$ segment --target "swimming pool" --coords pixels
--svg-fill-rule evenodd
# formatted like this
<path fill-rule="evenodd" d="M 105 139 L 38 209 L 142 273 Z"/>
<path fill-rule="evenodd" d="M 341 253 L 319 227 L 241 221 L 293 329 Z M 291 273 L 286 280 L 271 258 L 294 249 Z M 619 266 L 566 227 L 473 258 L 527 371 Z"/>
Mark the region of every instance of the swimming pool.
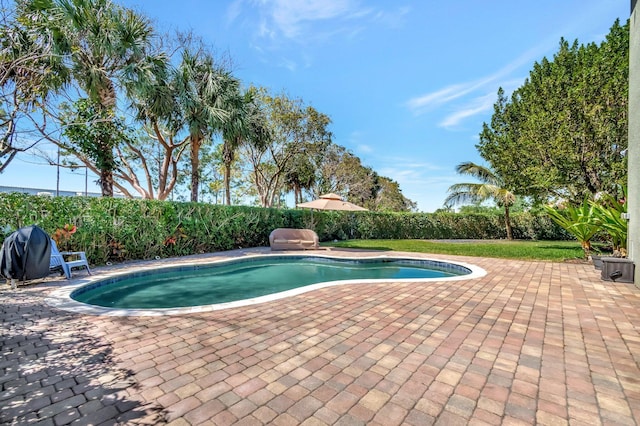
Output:
<path fill-rule="evenodd" d="M 277 255 L 250 256 L 206 264 L 192 264 L 131 272 L 77 286 L 67 294 L 72 299 L 64 305 L 74 306 L 83 312 L 116 315 L 139 315 L 179 313 L 219 309 L 263 302 L 293 295 L 332 285 L 369 282 L 384 282 L 468 279 L 477 274 L 477 268 L 463 264 L 426 259 L 390 257 L 386 256 L 370 258 L 342 258 L 329 256 Z"/>

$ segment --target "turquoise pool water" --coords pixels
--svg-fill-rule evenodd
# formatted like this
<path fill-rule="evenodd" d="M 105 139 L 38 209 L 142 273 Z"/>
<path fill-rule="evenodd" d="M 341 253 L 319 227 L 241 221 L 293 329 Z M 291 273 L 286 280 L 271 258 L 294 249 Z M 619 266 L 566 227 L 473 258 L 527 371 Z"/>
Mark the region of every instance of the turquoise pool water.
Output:
<path fill-rule="evenodd" d="M 78 289 L 71 293 L 71 298 L 77 301 L 104 307 L 128 309 L 174 308 L 216 304 L 253 298 L 281 292 L 317 283 L 344 280 L 375 280 L 439 278 L 469 274 L 470 270 L 462 266 L 439 261 L 399 259 L 371 259 L 353 260 L 307 257 L 270 257 L 251 259 L 239 259 L 230 263 L 171 268 L 141 273 L 135 273 L 95 283 Z"/>

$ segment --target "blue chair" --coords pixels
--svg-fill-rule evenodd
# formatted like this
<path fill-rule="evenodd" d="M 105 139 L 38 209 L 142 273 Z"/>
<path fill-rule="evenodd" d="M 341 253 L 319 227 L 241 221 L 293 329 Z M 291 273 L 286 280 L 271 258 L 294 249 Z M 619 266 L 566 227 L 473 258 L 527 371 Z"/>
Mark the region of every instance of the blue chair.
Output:
<path fill-rule="evenodd" d="M 50 270 L 61 269 L 65 275 L 67 279 L 71 279 L 72 268 L 82 267 L 86 268 L 88 274 L 91 275 L 90 269 L 88 263 L 85 252 L 60 252 L 53 238 L 51 241 L 51 251 Z"/>

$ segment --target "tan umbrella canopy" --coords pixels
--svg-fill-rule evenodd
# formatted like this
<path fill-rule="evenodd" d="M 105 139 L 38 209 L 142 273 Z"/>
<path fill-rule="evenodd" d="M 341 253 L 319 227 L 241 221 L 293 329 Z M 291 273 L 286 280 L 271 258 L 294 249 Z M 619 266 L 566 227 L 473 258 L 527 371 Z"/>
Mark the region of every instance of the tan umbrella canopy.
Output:
<path fill-rule="evenodd" d="M 339 195 L 330 192 L 329 194 L 321 195 L 320 198 L 309 202 L 297 204 L 297 207 L 314 209 L 325 210 L 359 211 L 365 211 L 369 210 L 352 203 L 343 200 Z"/>

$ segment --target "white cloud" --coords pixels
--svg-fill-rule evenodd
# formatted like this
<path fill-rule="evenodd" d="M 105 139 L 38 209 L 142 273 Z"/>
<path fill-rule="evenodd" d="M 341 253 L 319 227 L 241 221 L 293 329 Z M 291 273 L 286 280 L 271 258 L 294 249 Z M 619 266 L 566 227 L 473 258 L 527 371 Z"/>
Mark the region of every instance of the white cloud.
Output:
<path fill-rule="evenodd" d="M 253 28 L 257 28 L 256 36 L 263 39 L 268 39 L 272 41 L 304 43 L 311 41 L 321 41 L 338 36 L 353 36 L 362 31 L 362 26 L 373 23 L 392 28 L 399 28 L 404 21 L 404 16 L 410 11 L 406 6 L 391 10 L 374 9 L 368 6 L 361 0 L 236 0 L 226 9 L 227 20 L 229 24 L 239 20 L 243 15 L 245 24 L 253 21 Z"/>
<path fill-rule="evenodd" d="M 347 17 L 357 10 L 357 5 L 350 1 L 307 0 L 303 1 L 276 0 L 270 3 L 268 12 L 274 26 L 287 38 L 293 39 L 299 37 L 303 31 L 304 24 L 308 22 L 319 21 Z"/>
<path fill-rule="evenodd" d="M 356 38 L 370 26 L 384 27 L 398 29 L 404 22 L 404 18 L 409 11 L 407 7 L 397 7 L 387 10 L 371 7 L 363 0 L 234 0 L 226 10 L 226 26 L 239 25 L 252 33 L 251 46 L 263 55 L 265 61 L 271 62 L 274 53 L 280 52 L 289 57 L 284 61 L 277 61 L 276 65 L 292 70 L 304 68 L 310 65 L 313 61 L 310 47 L 316 45 L 322 46 L 335 39 L 348 40 Z M 305 46 L 306 57 L 299 58 L 300 52 L 299 46 Z"/>
<path fill-rule="evenodd" d="M 418 114 L 429 109 L 451 101 L 464 95 L 470 92 L 471 89 L 467 83 L 455 84 L 444 88 L 434 92 L 423 95 L 410 99 L 407 103 L 408 108 Z"/>
<path fill-rule="evenodd" d="M 417 184 L 431 182 L 431 175 L 435 172 L 442 172 L 442 168 L 439 166 L 425 162 L 417 162 L 410 160 L 401 160 L 397 159 L 393 161 L 393 166 L 388 165 L 380 167 L 379 171 L 381 175 L 386 176 L 400 183 L 402 188 L 404 184 Z"/>
<path fill-rule="evenodd" d="M 565 28 L 559 28 L 557 32 L 549 34 L 537 44 L 495 72 L 491 74 L 469 82 L 451 84 L 435 91 L 413 97 L 404 104 L 414 115 L 420 115 L 457 100 L 478 91 L 489 92 L 492 94 L 480 95 L 459 105 L 455 105 L 452 112 L 440 122 L 439 127 L 451 128 L 460 124 L 462 120 L 487 111 L 495 101 L 495 93 L 500 85 L 507 94 L 523 83 L 524 78 L 516 78 L 512 75 L 524 66 L 530 67 L 533 61 L 539 60 L 553 50 L 562 36 L 572 32 L 572 28 L 578 25 L 569 22 Z M 582 20 L 592 20 L 605 5 L 601 7 L 586 11 L 575 19 Z"/>
<path fill-rule="evenodd" d="M 399 28 L 403 26 L 405 16 L 409 14 L 412 8 L 404 6 L 406 7 L 400 7 L 399 9 L 390 11 L 381 11 L 376 12 L 373 18 L 376 22 L 382 22 L 386 27 L 393 28 Z"/>
<path fill-rule="evenodd" d="M 300 0 L 296 1 L 286 0 L 234 0 L 226 10 L 227 23 L 232 23 L 244 16 L 246 21 L 253 21 L 252 27 L 257 28 L 256 35 L 261 38 L 276 39 L 281 38 L 298 41 L 312 33 L 309 28 L 313 23 L 334 20 L 348 20 L 359 19 L 372 13 L 369 9 L 361 7 L 358 0 Z"/>
<path fill-rule="evenodd" d="M 484 113 L 491 110 L 497 99 L 497 94 L 493 91 L 481 96 L 474 98 L 460 106 L 457 110 L 445 117 L 437 126 L 449 129 L 456 127 L 465 119 L 472 116 Z M 514 79 L 502 82 L 500 86 L 501 86 L 507 96 L 522 84 L 525 78 L 514 78 Z"/>
<path fill-rule="evenodd" d="M 487 104 L 490 96 L 495 102 L 495 92 L 498 86 L 502 86 L 506 92 L 511 91 L 506 88 L 522 84 L 523 79 L 515 79 L 510 75 L 523 66 L 528 65 L 535 60 L 540 58 L 549 47 L 550 43 L 546 41 L 530 49 L 492 74 L 483 77 L 474 81 L 452 84 L 438 90 L 411 98 L 405 103 L 407 108 L 417 116 L 480 90 L 486 91 L 490 89 L 492 94 L 478 96 L 474 99 L 465 103 L 444 119 L 440 125 L 446 128 L 452 127 L 460 123 L 463 119 L 486 111 L 492 104 Z"/>
<path fill-rule="evenodd" d="M 363 142 L 363 139 L 366 139 L 366 134 L 359 130 L 353 130 L 347 137 L 345 146 L 355 147 L 359 150 L 361 146 L 366 148 L 363 149 L 366 151 L 367 144 Z"/>
<path fill-rule="evenodd" d="M 298 67 L 298 63 L 294 61 L 283 57 L 279 61 L 279 65 L 284 68 L 288 69 L 288 70 L 293 72 L 294 70 L 295 72 Z"/>
<path fill-rule="evenodd" d="M 491 92 L 483 96 L 474 99 L 468 103 L 461 109 L 447 116 L 439 125 L 440 127 L 449 128 L 456 127 L 464 119 L 490 110 L 495 102 L 496 98 L 496 94 Z"/>
<path fill-rule="evenodd" d="M 226 11 L 226 19 L 227 23 L 233 22 L 234 21 L 240 16 L 242 9 L 242 0 L 234 0 L 228 7 Z"/>
<path fill-rule="evenodd" d="M 364 144 L 359 144 L 356 149 L 357 149 L 358 152 L 366 154 L 372 153 L 374 151 L 372 147 L 370 145 Z"/>

